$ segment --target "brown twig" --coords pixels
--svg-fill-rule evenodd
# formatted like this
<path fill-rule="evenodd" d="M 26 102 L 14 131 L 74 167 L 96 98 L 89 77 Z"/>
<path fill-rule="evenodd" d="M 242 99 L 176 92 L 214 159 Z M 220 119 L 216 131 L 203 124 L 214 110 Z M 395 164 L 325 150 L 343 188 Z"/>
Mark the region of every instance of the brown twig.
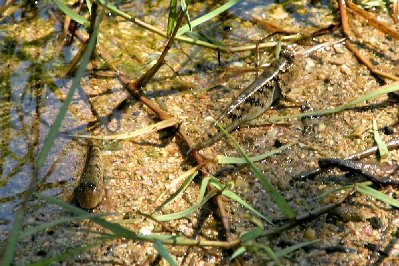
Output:
<path fill-rule="evenodd" d="M 347 160 L 359 160 L 367 157 L 374 154 L 378 151 L 378 147 L 376 146 L 372 147 L 357 153 L 348 156 L 342 159 Z M 322 172 L 322 170 L 319 166 L 319 168 L 315 168 L 311 170 L 301 174 L 296 177 L 294 177 L 293 181 L 298 180 L 304 180 L 308 178 L 313 177 L 317 175 Z M 386 143 L 388 150 L 394 150 L 399 148 L 399 139 L 395 139 Z"/>
<path fill-rule="evenodd" d="M 136 83 L 129 82 L 126 76 L 120 73 L 119 78 L 121 81 L 129 90 L 134 96 L 149 108 L 162 120 L 169 119 L 173 117 L 168 113 L 164 111 L 155 103 L 149 99 L 144 96 L 140 95 L 135 84 Z M 221 218 L 226 237 L 229 241 L 230 237 L 230 228 L 228 220 L 223 201 L 223 195 L 218 194 L 214 198 L 215 203 L 218 207 L 219 214 Z M 203 175 L 208 175 L 207 162 L 201 154 L 197 151 L 193 149 L 190 154 L 197 162 Z M 179 135 L 189 148 L 193 148 L 193 143 L 183 128 L 179 128 Z M 209 185 L 208 189 L 213 188 Z"/>
<path fill-rule="evenodd" d="M 158 116 L 162 120 L 166 120 L 174 117 L 168 113 L 162 110 L 157 104 L 146 97 L 141 95 L 137 89 L 136 83 L 130 82 L 125 74 L 117 70 L 112 64 L 112 58 L 108 52 L 102 46 L 98 44 L 97 48 L 101 57 L 118 73 L 118 76 L 123 85 L 127 88 L 132 95 L 144 104 Z M 230 228 L 227 213 L 224 206 L 223 199 L 223 195 L 218 194 L 214 198 L 215 203 L 218 207 L 218 211 L 222 221 L 224 231 L 226 235 L 226 239 L 231 239 L 230 234 Z M 209 174 L 207 168 L 208 167 L 207 160 L 197 151 L 193 151 L 189 154 L 197 161 L 197 163 L 200 167 L 201 172 L 205 175 Z M 194 145 L 183 128 L 179 128 L 179 134 L 184 142 L 185 142 L 190 150 Z M 76 31 L 76 36 L 86 43 L 87 39 L 81 32 Z M 211 187 L 207 188 L 210 189 Z"/>
<path fill-rule="evenodd" d="M 184 16 L 184 12 L 180 10 L 178 18 L 176 21 L 174 29 L 168 41 L 168 42 L 159 58 L 158 57 L 157 63 L 153 66 L 143 75 L 138 79 L 135 85 L 137 88 L 141 88 L 146 86 L 146 85 L 149 81 L 151 79 L 164 63 L 164 60 L 166 56 L 173 44 L 178 30 L 181 24 L 182 20 Z"/>
<path fill-rule="evenodd" d="M 380 22 L 373 16 L 366 11 L 356 5 L 350 0 L 346 0 L 346 4 L 348 8 L 355 12 L 357 14 L 361 16 L 365 19 L 366 19 L 369 24 L 384 33 L 387 34 L 396 39 L 399 40 L 399 33 L 388 26 Z M 345 0 L 340 0 L 343 1 Z"/>
<path fill-rule="evenodd" d="M 348 20 L 347 12 L 346 8 L 346 4 L 345 0 L 338 0 L 340 14 L 341 16 L 341 24 L 342 30 L 346 38 L 350 38 L 350 34 Z"/>
<path fill-rule="evenodd" d="M 397 77 L 388 73 L 383 72 L 379 70 L 375 69 L 371 62 L 364 57 L 355 47 L 354 45 L 350 43 L 351 42 L 347 40 L 345 43 L 347 48 L 354 54 L 357 59 L 369 69 L 372 73 L 381 77 L 386 78 L 393 80 L 399 80 L 399 77 Z"/>
<path fill-rule="evenodd" d="M 392 18 L 395 24 L 398 24 L 399 22 L 399 1 L 397 0 L 393 0 L 393 11 L 391 15 Z"/>
<path fill-rule="evenodd" d="M 341 16 L 341 21 L 342 31 L 348 40 L 345 42 L 346 46 L 355 56 L 359 61 L 363 64 L 374 74 L 383 78 L 387 78 L 393 80 L 399 80 L 399 78 L 393 75 L 381 71 L 376 69 L 371 63 L 368 59 L 366 59 L 350 41 L 351 34 L 349 28 L 347 10 L 347 6 L 352 11 L 360 15 L 369 21 L 370 25 L 373 26 L 383 32 L 390 35 L 395 38 L 396 35 L 399 40 L 399 35 L 389 27 L 379 22 L 372 16 L 367 12 L 360 8 L 356 5 L 350 0 L 338 0 L 339 8 Z"/>

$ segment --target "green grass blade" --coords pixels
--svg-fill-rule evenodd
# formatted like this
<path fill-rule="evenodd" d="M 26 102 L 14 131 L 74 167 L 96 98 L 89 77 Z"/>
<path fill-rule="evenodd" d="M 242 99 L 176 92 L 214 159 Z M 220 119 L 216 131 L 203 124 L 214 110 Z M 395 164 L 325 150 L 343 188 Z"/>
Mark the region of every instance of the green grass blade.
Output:
<path fill-rule="evenodd" d="M 263 219 L 269 223 L 271 223 L 271 220 L 265 216 L 263 215 L 255 209 L 249 204 L 239 197 L 238 195 L 231 191 L 227 189 L 223 189 L 222 185 L 220 183 L 219 184 L 215 178 L 211 178 L 210 182 L 212 186 L 213 186 L 219 190 L 221 190 L 223 195 L 232 200 L 235 201 L 244 207 L 257 216 Z"/>
<path fill-rule="evenodd" d="M 86 5 L 90 15 L 91 15 L 91 10 L 92 4 L 90 0 L 86 0 L 85 3 L 86 1 Z"/>
<path fill-rule="evenodd" d="M 182 12 L 184 12 L 184 16 L 186 17 L 187 23 L 187 27 L 188 25 L 190 32 L 192 29 L 192 27 L 189 14 L 188 11 L 188 6 L 191 1 L 192 0 L 188 0 L 186 3 L 186 0 L 181 0 L 181 4 Z"/>
<path fill-rule="evenodd" d="M 373 118 L 373 123 L 372 121 L 373 127 L 374 139 L 378 148 L 379 154 L 382 159 L 388 158 L 387 157 L 389 153 L 386 145 L 381 138 L 381 137 L 378 131 L 378 127 L 375 118 Z"/>
<path fill-rule="evenodd" d="M 277 265 L 281 266 L 282 265 L 279 261 L 275 253 L 274 252 L 268 245 L 256 243 L 257 244 L 252 244 L 253 247 L 263 249 L 269 257 L 269 258 L 273 260 L 276 264 Z"/>
<path fill-rule="evenodd" d="M 385 203 L 393 206 L 399 208 L 399 201 L 385 194 L 370 187 L 360 184 L 359 184 L 356 188 L 358 192 L 368 195 Z"/>
<path fill-rule="evenodd" d="M 243 254 L 247 251 L 245 246 L 243 246 L 239 247 L 239 248 L 235 250 L 230 259 L 230 261 L 231 261 Z"/>
<path fill-rule="evenodd" d="M 101 15 L 97 22 L 97 24 L 88 45 L 78 69 L 75 78 L 73 79 L 71 88 L 57 116 L 55 121 L 50 130 L 44 142 L 43 146 L 38 155 L 38 159 L 36 160 L 36 164 L 39 169 L 43 164 L 48 153 L 54 142 L 56 135 L 57 135 L 63 119 L 74 94 L 76 89 L 79 85 L 80 80 L 89 61 L 92 52 L 95 46 L 95 42 L 98 34 L 98 26 L 102 16 Z M 16 247 L 21 231 L 24 215 L 23 207 L 17 210 L 15 221 L 9 237 L 2 261 L 2 265 L 9 265 L 12 261 L 15 251 Z"/>
<path fill-rule="evenodd" d="M 343 190 L 347 190 L 355 188 L 356 186 L 360 184 L 365 186 L 369 186 L 373 184 L 372 183 L 371 181 L 364 181 L 366 182 L 357 183 L 341 186 L 340 186 L 336 188 L 329 189 L 324 192 L 318 196 L 313 199 L 319 201 L 320 201 L 328 196 L 339 192 Z"/>
<path fill-rule="evenodd" d="M 101 218 L 94 216 L 89 216 L 88 218 L 92 221 L 106 229 L 110 230 L 112 232 L 118 236 L 136 240 L 140 239 L 137 234 L 123 227 L 118 224 L 115 224 L 107 221 Z M 51 197 L 43 195 L 39 193 L 34 193 L 35 196 L 48 202 L 49 203 L 54 204 L 59 206 L 63 209 L 74 214 L 79 216 L 83 216 L 87 215 L 87 212 L 81 209 L 64 202 L 56 198 Z"/>
<path fill-rule="evenodd" d="M 207 177 L 202 180 L 202 181 L 200 189 L 200 192 L 196 203 L 190 207 L 182 211 L 164 215 L 154 216 L 153 218 L 159 221 L 168 221 L 176 219 L 180 219 L 184 217 L 186 217 L 194 212 L 198 209 L 204 204 L 211 198 L 219 192 L 217 191 L 212 191 L 210 192 L 205 196 L 206 189 L 210 179 L 211 178 Z"/>
<path fill-rule="evenodd" d="M 247 242 L 255 239 L 263 235 L 264 234 L 264 230 L 260 228 L 256 227 L 256 228 L 250 231 L 246 232 L 243 233 L 240 237 L 240 239 L 242 243 L 246 243 Z"/>
<path fill-rule="evenodd" d="M 177 0 L 170 0 L 169 9 L 168 23 L 167 28 L 167 36 L 169 37 L 172 33 L 175 23 L 177 16 Z"/>
<path fill-rule="evenodd" d="M 314 241 L 309 241 L 295 244 L 295 245 L 290 246 L 281 250 L 277 251 L 274 253 L 277 258 L 281 258 L 291 253 L 296 250 L 308 245 L 310 245 L 322 241 L 320 240 L 312 240 Z"/>
<path fill-rule="evenodd" d="M 198 172 L 197 169 L 199 168 L 195 167 L 187 171 L 181 176 L 178 179 L 186 177 L 183 183 L 175 193 L 174 193 L 158 207 L 157 206 L 156 211 L 160 210 L 169 204 L 174 200 L 181 194 L 185 191 L 194 179 Z"/>
<path fill-rule="evenodd" d="M 397 81 L 386 85 L 380 88 L 370 92 L 349 102 L 335 108 L 318 111 L 307 112 L 299 114 L 290 115 L 284 116 L 273 116 L 268 120 L 274 122 L 276 121 L 293 118 L 300 118 L 310 116 L 318 116 L 335 113 L 354 107 L 359 103 L 384 95 L 388 93 L 398 91 L 399 89 L 399 81 Z"/>
<path fill-rule="evenodd" d="M 0 265 L 5 266 L 7 266 L 11 264 L 13 260 L 16 248 L 17 243 L 20 236 L 20 231 L 21 233 L 22 228 L 24 213 L 22 209 L 23 208 L 19 208 L 16 213 L 15 217 L 15 221 L 8 239 L 6 248 L 3 254 L 3 256 Z"/>
<path fill-rule="evenodd" d="M 75 12 L 67 6 L 65 4 L 62 0 L 53 0 L 53 1 L 61 11 L 72 19 L 80 24 L 87 26 L 88 26 L 88 21 L 84 18 Z"/>
<path fill-rule="evenodd" d="M 154 247 L 162 258 L 164 258 L 169 264 L 169 265 L 173 266 L 177 266 L 177 264 L 176 262 L 170 254 L 162 243 L 158 240 L 156 240 L 153 245 Z"/>
<path fill-rule="evenodd" d="M 63 217 L 54 221 L 49 222 L 45 223 L 41 223 L 40 225 L 25 229 L 21 234 L 21 238 L 29 236 L 37 233 L 41 231 L 57 225 L 59 224 L 73 222 L 79 221 L 84 219 L 88 219 L 91 217 L 104 217 L 110 214 L 92 214 L 86 213 L 88 214 L 74 217 Z"/>
<path fill-rule="evenodd" d="M 62 122 L 68 109 L 68 107 L 71 102 L 76 90 L 80 85 L 80 81 L 84 73 L 86 67 L 89 62 L 92 52 L 96 44 L 98 33 L 98 27 L 102 16 L 101 14 L 99 20 L 97 20 L 95 29 L 90 37 L 90 39 L 79 66 L 75 77 L 73 78 L 71 87 L 64 102 L 63 103 L 53 125 L 52 125 L 41 149 L 38 156 L 37 163 L 38 168 L 42 166 L 47 156 L 49 151 L 52 146 L 57 135 Z"/>
<path fill-rule="evenodd" d="M 226 3 L 212 11 L 203 16 L 200 17 L 192 21 L 191 22 L 191 28 L 193 28 L 209 20 L 223 12 L 230 8 L 239 2 L 241 0 L 231 0 Z M 189 26 L 187 25 L 185 25 L 178 30 L 177 35 L 178 36 L 179 36 L 191 30 Z"/>
<path fill-rule="evenodd" d="M 253 157 L 249 157 L 249 159 L 253 162 L 255 162 L 260 161 L 279 153 L 292 146 L 293 144 L 294 143 L 289 143 L 271 151 Z M 246 158 L 238 157 L 231 157 L 227 156 L 217 155 L 216 157 L 217 163 L 222 164 L 244 164 L 248 162 L 244 159 Z"/>
<path fill-rule="evenodd" d="M 108 238 L 123 238 L 130 239 L 136 241 L 149 241 L 153 242 L 157 240 L 161 241 L 163 244 L 178 245 L 198 245 L 198 240 L 190 239 L 173 235 L 163 235 L 159 234 L 153 235 L 144 235 L 138 234 L 120 225 L 115 223 L 109 222 L 101 218 L 93 216 L 89 216 L 89 220 L 108 230 L 114 234 Z M 51 204 L 54 204 L 73 214 L 81 216 L 87 214 L 87 212 L 76 207 L 66 203 L 56 198 L 46 196 L 38 193 L 34 193 L 34 195 L 46 201 Z M 215 241 L 211 241 L 213 246 Z M 210 246 L 210 244 L 207 245 Z"/>
<path fill-rule="evenodd" d="M 253 174 L 261 183 L 265 189 L 270 195 L 279 208 L 279 209 L 287 218 L 292 219 L 296 217 L 296 213 L 295 212 L 273 186 L 266 178 L 261 172 L 259 168 L 253 163 L 245 152 L 239 144 L 235 140 L 220 124 L 216 123 L 220 129 L 227 137 L 227 138 L 231 140 L 236 148 L 245 159 L 249 165 Z"/>
<path fill-rule="evenodd" d="M 107 0 L 98 0 L 101 4 L 102 5 L 115 14 L 120 16 L 126 19 L 132 19 L 134 18 L 130 15 L 118 9 L 117 7 Z"/>

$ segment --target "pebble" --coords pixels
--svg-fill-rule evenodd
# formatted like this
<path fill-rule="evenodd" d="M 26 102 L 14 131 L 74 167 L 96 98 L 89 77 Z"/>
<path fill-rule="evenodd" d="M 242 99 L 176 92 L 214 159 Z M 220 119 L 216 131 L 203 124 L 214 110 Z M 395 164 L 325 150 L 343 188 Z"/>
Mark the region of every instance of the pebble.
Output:
<path fill-rule="evenodd" d="M 314 229 L 310 228 L 309 228 L 305 230 L 304 234 L 304 238 L 308 240 L 315 240 L 316 238 L 316 233 Z"/>

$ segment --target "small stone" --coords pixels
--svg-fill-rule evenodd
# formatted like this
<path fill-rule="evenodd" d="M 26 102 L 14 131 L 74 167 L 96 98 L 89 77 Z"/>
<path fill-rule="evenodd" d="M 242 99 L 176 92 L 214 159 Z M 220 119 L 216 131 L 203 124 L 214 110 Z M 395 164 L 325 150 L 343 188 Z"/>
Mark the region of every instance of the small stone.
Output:
<path fill-rule="evenodd" d="M 352 73 L 349 67 L 345 64 L 340 67 L 340 71 L 342 74 L 349 75 Z"/>
<path fill-rule="evenodd" d="M 308 240 L 315 240 L 316 238 L 316 233 L 314 229 L 310 228 L 309 228 L 305 230 L 304 234 L 304 238 Z"/>
<path fill-rule="evenodd" d="M 360 139 L 362 137 L 363 133 L 366 130 L 361 126 L 357 126 L 359 127 L 356 127 L 350 135 L 349 137 L 353 139 L 354 138 Z"/>

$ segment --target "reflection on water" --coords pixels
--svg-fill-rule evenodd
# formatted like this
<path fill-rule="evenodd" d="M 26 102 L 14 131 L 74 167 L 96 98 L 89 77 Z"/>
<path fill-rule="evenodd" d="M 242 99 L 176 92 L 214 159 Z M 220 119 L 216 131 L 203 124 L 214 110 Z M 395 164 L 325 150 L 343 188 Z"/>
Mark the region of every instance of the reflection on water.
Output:
<path fill-rule="evenodd" d="M 42 25 L 31 25 L 27 22 L 23 22 L 19 25 L 2 24 L 0 29 L 1 35 L 0 71 L 0 160 L 0 231 L 5 233 L 10 227 L 13 221 L 13 213 L 15 209 L 21 202 L 21 197 L 28 187 L 35 171 L 35 158 L 49 130 L 49 126 L 53 123 L 67 91 L 70 85 L 70 80 L 59 80 L 52 78 L 51 73 L 54 64 L 61 60 L 51 47 L 52 42 L 49 38 L 55 34 L 51 24 L 46 25 L 47 21 L 39 20 L 32 24 L 42 23 Z M 74 179 L 81 166 L 81 155 L 83 150 L 79 142 L 73 141 L 64 134 L 59 133 L 44 165 L 38 172 L 38 190 L 51 195 L 56 195 L 62 192 L 61 185 Z M 64 119 L 62 129 L 71 133 L 83 129 L 88 122 L 77 117 L 75 112 L 69 111 Z M 86 97 L 76 94 L 74 101 L 75 106 L 82 106 L 80 110 L 91 111 Z M 16 31 L 20 33 L 18 37 L 14 36 Z M 5 235 L 0 235 L 0 239 L 4 239 Z"/>

